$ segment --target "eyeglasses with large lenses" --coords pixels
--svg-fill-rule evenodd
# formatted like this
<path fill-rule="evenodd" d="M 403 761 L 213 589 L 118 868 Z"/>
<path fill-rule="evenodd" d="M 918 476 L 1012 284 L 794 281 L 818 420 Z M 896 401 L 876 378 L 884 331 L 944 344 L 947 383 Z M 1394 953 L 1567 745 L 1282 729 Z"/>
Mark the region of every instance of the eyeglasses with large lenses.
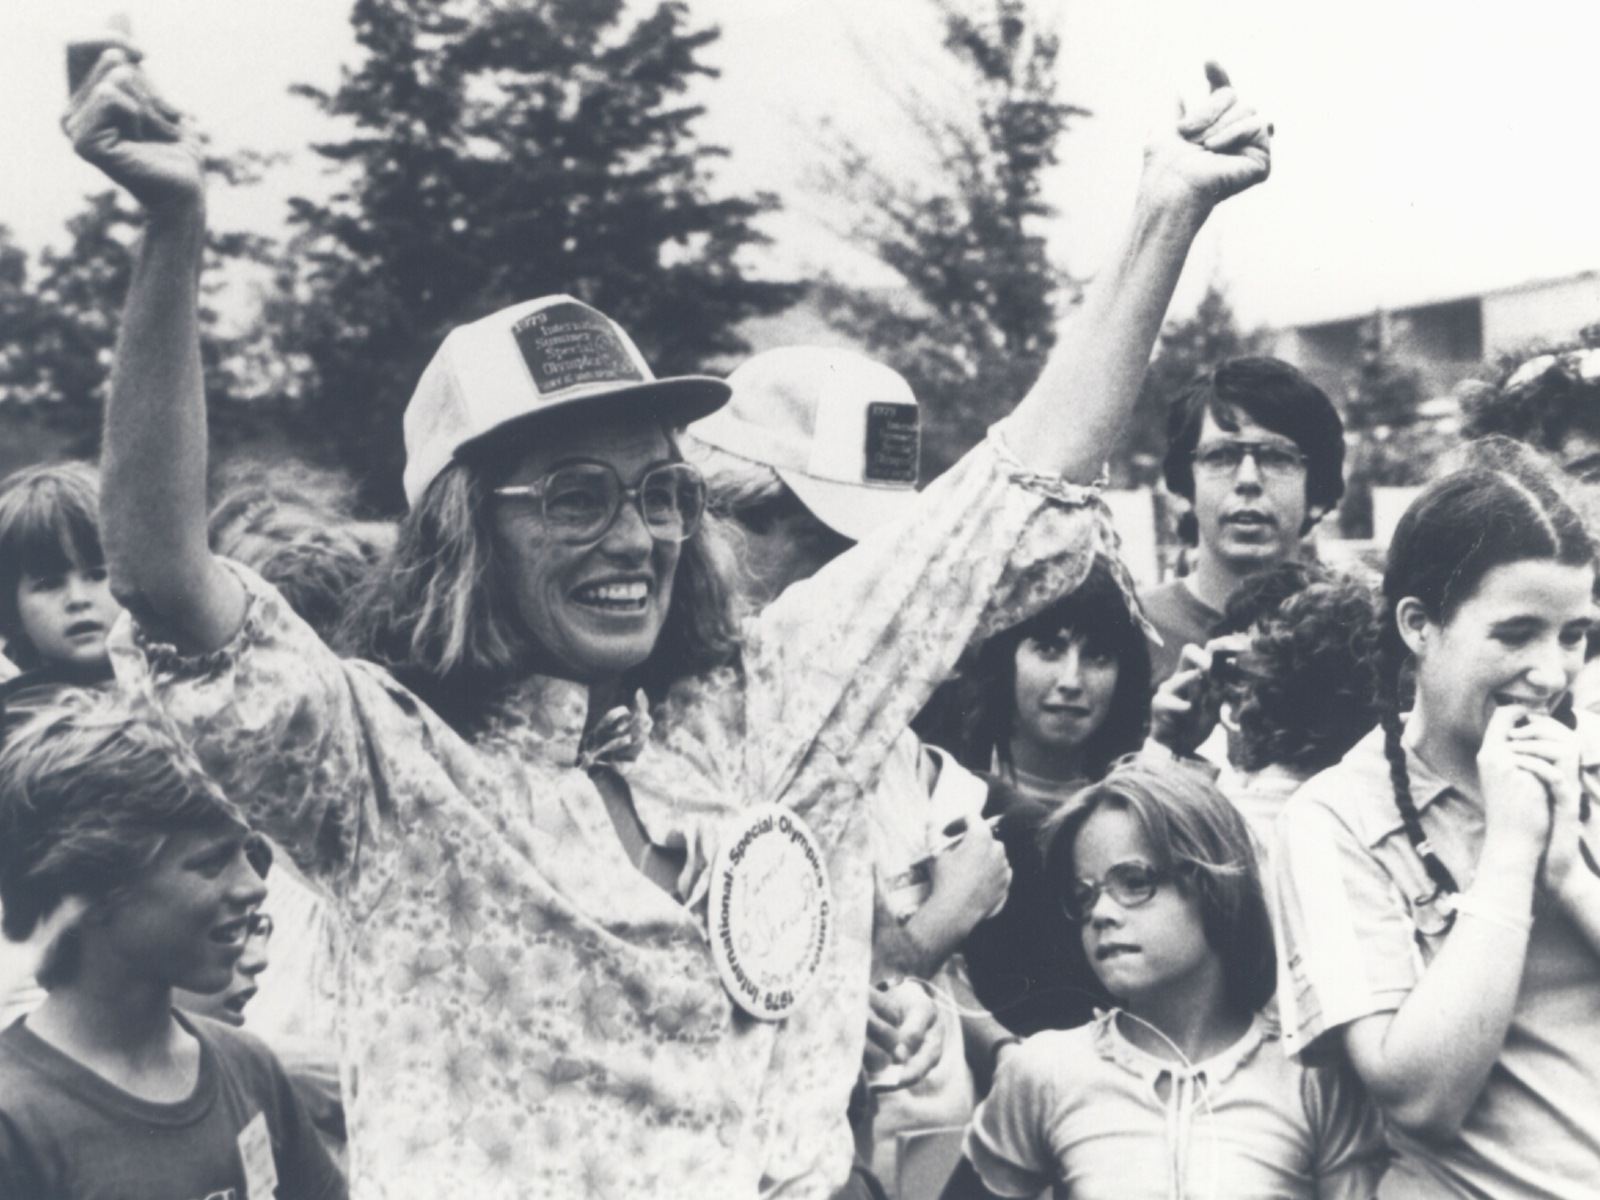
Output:
<path fill-rule="evenodd" d="M 576 546 L 596 541 L 612 527 L 624 501 L 633 501 L 651 536 L 658 540 L 679 543 L 694 534 L 703 516 L 706 500 L 705 482 L 698 471 L 687 463 L 673 463 L 651 469 L 635 487 L 625 487 L 613 467 L 603 463 L 578 463 L 559 468 L 534 485 L 500 487 L 493 493 L 499 497 L 526 498 L 538 502 L 546 529 L 559 540 Z"/>
<path fill-rule="evenodd" d="M 1196 450 L 1192 456 L 1196 469 L 1214 475 L 1230 475 L 1236 472 L 1247 455 L 1253 459 L 1259 472 L 1265 476 L 1283 477 L 1301 471 L 1305 465 L 1305 458 L 1299 451 L 1291 447 L 1279 444 L 1236 440 L 1216 443 Z"/>
<path fill-rule="evenodd" d="M 1122 908 L 1133 908 L 1148 902 L 1167 878 L 1168 874 L 1144 862 L 1126 862 L 1113 865 L 1100 882 L 1078 878 L 1061 897 L 1064 913 L 1075 923 L 1088 923 L 1102 893 L 1109 894 Z"/>

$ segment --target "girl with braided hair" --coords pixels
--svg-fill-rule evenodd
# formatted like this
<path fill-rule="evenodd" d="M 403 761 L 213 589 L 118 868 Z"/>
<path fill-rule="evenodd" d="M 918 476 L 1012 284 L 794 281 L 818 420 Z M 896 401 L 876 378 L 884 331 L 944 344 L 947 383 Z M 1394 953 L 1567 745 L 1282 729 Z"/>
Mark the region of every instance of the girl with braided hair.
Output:
<path fill-rule="evenodd" d="M 1600 760 L 1600 727 L 1589 714 L 1572 717 L 1569 695 L 1591 624 L 1596 550 L 1578 516 L 1529 453 L 1507 440 L 1493 439 L 1474 448 L 1470 466 L 1436 481 L 1417 498 L 1398 526 L 1389 551 L 1377 655 L 1384 703 L 1381 724 L 1335 766 L 1313 778 L 1289 803 L 1279 825 L 1280 1006 L 1290 1046 L 1303 1056 L 1343 1052 L 1383 1111 L 1395 1157 L 1378 1196 L 1575 1197 L 1592 1195 L 1600 1170 L 1600 881 L 1589 845 L 1588 763 Z"/>

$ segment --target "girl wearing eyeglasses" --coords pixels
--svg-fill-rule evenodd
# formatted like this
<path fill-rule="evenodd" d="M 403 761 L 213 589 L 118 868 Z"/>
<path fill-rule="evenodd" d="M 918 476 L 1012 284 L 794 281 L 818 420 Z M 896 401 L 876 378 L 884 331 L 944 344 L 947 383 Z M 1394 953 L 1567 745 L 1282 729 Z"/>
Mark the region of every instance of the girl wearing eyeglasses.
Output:
<path fill-rule="evenodd" d="M 845 1110 L 863 1052 L 873 903 L 867 824 L 860 808 L 890 747 L 969 640 L 1023 619 L 1077 584 L 1112 539 L 1090 480 L 1125 422 L 1188 244 L 1213 205 L 1267 174 L 1267 129 L 1213 69 L 1213 97 L 1152 147 L 1132 240 L 1067 327 L 1039 383 L 997 432 L 929 490 L 901 526 L 840 556 L 797 601 L 782 596 L 741 632 L 731 617 L 726 557 L 696 473 L 682 462 L 672 430 L 722 405 L 728 386 L 703 376 L 657 379 L 620 326 L 568 295 L 517 303 L 448 333 L 423 372 L 405 416 L 407 513 L 392 554 L 358 598 L 345 646 L 368 661 L 338 658 L 256 576 L 212 557 L 204 539 L 205 413 L 195 312 L 205 207 L 198 146 L 127 55 L 111 49 L 73 98 L 66 126 L 80 153 L 134 193 L 148 214 L 119 345 L 106 437 L 106 543 L 116 587 L 130 599 L 139 630 L 115 655 L 131 686 L 153 693 L 252 817 L 335 894 L 351 937 L 343 998 L 353 1190 L 389 1196 L 825 1195 L 846 1178 L 852 1150 Z M 914 470 L 890 404 L 857 445 L 877 471 Z M 790 958 L 757 977 L 737 965 L 781 949 Z M 779 804 L 762 826 L 749 810 Z"/>
<path fill-rule="evenodd" d="M 1083 793 L 1045 833 L 1046 877 L 1081 936 L 1084 952 L 1116 1005 L 1077 1030 L 1040 1032 L 1002 1054 L 994 1087 L 967 1131 L 964 1162 L 945 1193 L 946 1200 L 986 1197 L 1034 1197 L 1047 1187 L 1074 1200 L 1254 1197 L 1368 1200 L 1382 1163 L 1382 1138 L 1353 1078 L 1336 1066 L 1300 1068 L 1286 1056 L 1275 1020 L 1261 1011 L 1274 990 L 1274 945 L 1251 838 L 1242 817 L 1203 775 L 1184 766 L 1162 771 L 1129 761 Z"/>
<path fill-rule="evenodd" d="M 1343 1053 L 1384 1112 L 1396 1159 L 1380 1194 L 1387 1197 L 1591 1197 L 1600 1178 L 1600 897 L 1586 785 L 1597 746 L 1592 716 L 1571 714 L 1569 696 L 1592 622 L 1596 548 L 1572 507 L 1522 447 L 1497 438 L 1478 447 L 1471 467 L 1431 484 L 1401 518 L 1389 551 L 1378 651 L 1385 705 L 1382 726 L 1295 795 L 1280 821 L 1277 867 L 1284 945 L 1280 999 L 1290 1043 L 1300 1054 Z"/>

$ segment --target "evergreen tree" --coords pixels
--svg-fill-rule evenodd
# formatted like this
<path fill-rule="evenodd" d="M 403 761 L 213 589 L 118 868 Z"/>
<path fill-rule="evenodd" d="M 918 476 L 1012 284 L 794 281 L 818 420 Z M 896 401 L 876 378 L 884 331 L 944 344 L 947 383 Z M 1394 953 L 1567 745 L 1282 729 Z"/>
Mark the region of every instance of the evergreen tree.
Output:
<path fill-rule="evenodd" d="M 325 428 L 341 458 L 363 478 L 367 498 L 390 508 L 400 503 L 401 414 L 421 370 L 450 328 L 512 303 L 555 291 L 572 293 L 620 321 L 659 375 L 686 372 L 747 348 L 734 329 L 746 317 L 780 311 L 796 298 L 792 285 L 748 279 L 738 261 L 740 251 L 765 240 L 751 222 L 777 204 L 771 196 L 713 197 L 709 167 L 723 151 L 696 141 L 693 126 L 702 109 L 681 99 L 693 79 L 715 74 L 699 57 L 719 32 L 688 27 L 684 4 L 669 0 L 636 20 L 619 0 L 357 0 L 351 20 L 366 57 L 332 94 L 301 88 L 329 115 L 353 124 L 355 136 L 316 149 L 348 172 L 348 188 L 326 205 L 295 201 L 297 273 L 281 310 L 287 347 L 310 361 L 306 415 Z"/>
<path fill-rule="evenodd" d="M 1383 314 L 1378 313 L 1362 323 L 1359 336 L 1360 362 L 1347 385 L 1342 408 L 1347 430 L 1346 494 L 1339 511 L 1340 530 L 1346 537 L 1367 538 L 1373 537 L 1373 487 L 1420 485 L 1426 481 L 1433 465 L 1455 439 L 1426 423 L 1419 423 L 1418 405 L 1425 399 L 1425 387 L 1419 371 L 1398 360 L 1385 342 Z"/>
<path fill-rule="evenodd" d="M 901 298 L 830 283 L 817 293 L 831 322 L 906 377 L 924 408 L 923 475 L 936 476 L 980 438 L 988 425 L 1010 410 L 1037 378 L 1054 340 L 1054 293 L 1066 280 L 1051 264 L 1038 225 L 1055 212 L 1041 197 L 1041 177 L 1056 161 L 1056 146 L 1070 119 L 1088 111 L 1057 100 L 1056 62 L 1060 39 L 1038 30 L 1024 0 L 994 0 L 982 17 L 943 3 L 944 46 L 962 69 L 973 108 L 963 113 L 922 114 L 918 123 L 940 168 L 935 178 L 913 182 L 889 176 L 859 145 L 844 144 L 841 164 L 828 173 L 829 186 L 849 198 L 858 214 L 852 233 L 903 279 L 909 293 Z M 910 98 L 906 108 L 919 109 L 920 99 Z"/>
<path fill-rule="evenodd" d="M 131 271 L 132 245 L 138 236 L 139 216 L 122 202 L 115 190 L 88 197 L 85 209 L 66 222 L 70 240 L 64 252 L 48 248 L 41 253 L 32 280 L 23 253 L 13 247 L 7 257 L 7 303 L 0 331 L 0 391 L 8 403 L 34 406 L 32 415 L 63 438 L 70 453 L 87 456 L 97 452 L 101 412 L 120 311 Z"/>
<path fill-rule="evenodd" d="M 12 426 L 42 432 L 41 443 L 78 458 L 98 455 L 102 414 L 116 338 L 143 218 L 120 191 L 110 190 L 87 197 L 84 209 L 67 220 L 68 242 L 65 250 L 44 249 L 31 273 L 25 252 L 0 235 L 0 398 Z M 230 401 L 264 391 L 244 368 L 252 345 L 266 334 L 259 322 L 243 334 L 221 336 L 218 314 L 208 307 L 202 310 L 202 354 L 213 418 L 224 442 L 259 431 L 274 415 L 265 410 L 251 411 Z M 217 290 L 237 263 L 270 261 L 271 243 L 253 234 L 223 233 L 209 236 L 203 276 L 208 293 Z M 250 155 L 228 160 L 208 158 L 207 167 L 214 176 L 241 183 L 253 179 Z"/>

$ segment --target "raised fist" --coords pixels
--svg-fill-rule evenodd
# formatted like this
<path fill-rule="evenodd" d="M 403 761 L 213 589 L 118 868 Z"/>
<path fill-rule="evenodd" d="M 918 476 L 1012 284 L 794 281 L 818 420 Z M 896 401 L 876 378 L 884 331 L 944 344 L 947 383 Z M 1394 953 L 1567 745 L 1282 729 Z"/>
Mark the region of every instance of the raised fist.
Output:
<path fill-rule="evenodd" d="M 157 210 L 170 205 L 201 202 L 205 190 L 199 143 L 183 125 L 179 112 L 160 98 L 140 68 L 136 51 L 113 43 L 102 52 L 82 84 L 73 92 L 62 123 L 78 154 L 128 190 L 146 209 Z"/>
<path fill-rule="evenodd" d="M 1179 198 L 1198 198 L 1213 205 L 1266 179 L 1270 173 L 1272 124 L 1239 99 L 1225 71 L 1215 63 L 1206 64 L 1206 74 L 1211 90 L 1207 99 L 1192 112 L 1182 110 L 1174 126 L 1158 131 L 1145 151 L 1145 186 L 1161 192 L 1175 191 Z"/>

